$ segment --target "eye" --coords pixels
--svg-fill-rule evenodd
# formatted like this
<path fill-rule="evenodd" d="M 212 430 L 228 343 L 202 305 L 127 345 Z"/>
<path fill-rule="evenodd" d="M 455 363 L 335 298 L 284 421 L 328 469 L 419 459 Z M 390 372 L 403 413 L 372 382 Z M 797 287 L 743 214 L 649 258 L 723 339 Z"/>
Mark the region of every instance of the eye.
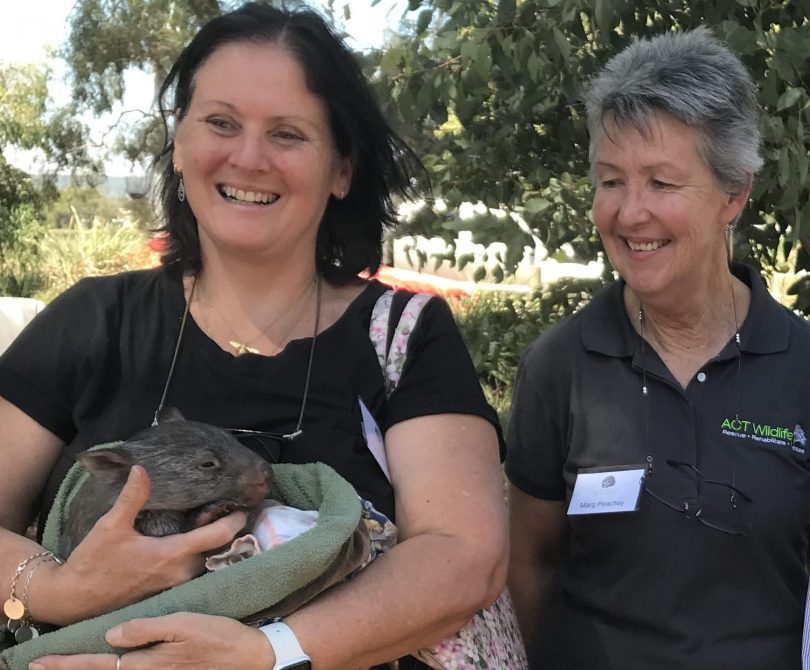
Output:
<path fill-rule="evenodd" d="M 217 469 L 221 466 L 218 460 L 212 457 L 210 457 L 199 463 L 199 468 L 205 470 L 212 470 Z"/>
<path fill-rule="evenodd" d="M 599 182 L 598 186 L 602 188 L 606 188 L 608 189 L 617 187 L 621 185 L 620 180 L 616 179 L 604 179 Z"/>
<path fill-rule="evenodd" d="M 651 183 L 654 188 L 659 189 L 669 189 L 674 187 L 674 185 L 670 183 L 661 180 L 653 179 Z"/>
<path fill-rule="evenodd" d="M 304 141 L 304 137 L 300 134 L 294 131 L 285 129 L 273 131 L 272 137 L 286 144 L 292 144 Z"/>
<path fill-rule="evenodd" d="M 228 119 L 221 117 L 209 117 L 206 121 L 206 123 L 217 131 L 222 132 L 227 132 L 235 130 L 236 127 L 234 123 Z"/>

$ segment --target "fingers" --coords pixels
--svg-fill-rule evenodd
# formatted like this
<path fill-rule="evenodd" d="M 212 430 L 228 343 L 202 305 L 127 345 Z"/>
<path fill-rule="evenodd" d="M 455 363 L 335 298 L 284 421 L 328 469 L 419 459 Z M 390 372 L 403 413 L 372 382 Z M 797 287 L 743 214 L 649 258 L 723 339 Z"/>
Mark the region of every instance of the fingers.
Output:
<path fill-rule="evenodd" d="M 229 670 L 243 670 L 247 667 L 272 667 L 275 661 L 271 646 L 259 631 L 231 619 L 186 612 L 181 612 L 163 616 L 132 620 L 110 629 L 105 636 L 108 643 L 120 649 L 135 649 L 118 656 L 107 654 L 45 657 L 38 659 L 30 666 L 30 670 L 127 670 L 153 670 L 157 668 L 191 668 Z"/>
<path fill-rule="evenodd" d="M 81 655 L 59 656 L 47 656 L 36 659 L 28 666 L 28 670 L 116 670 L 118 662 L 118 656 L 111 654 L 79 654 Z"/>
<path fill-rule="evenodd" d="M 148 500 L 150 493 L 150 482 L 147 472 L 142 466 L 134 465 L 130 470 L 128 478 L 118 497 L 107 515 L 108 519 L 114 523 L 126 524 L 130 527 L 134 527 L 136 517 Z"/>
<path fill-rule="evenodd" d="M 186 548 L 187 553 L 202 553 L 222 546 L 229 543 L 244 527 L 247 519 L 247 514 L 243 511 L 237 511 L 213 522 L 187 532 L 173 537 Z"/>
<path fill-rule="evenodd" d="M 177 641 L 178 631 L 183 629 L 183 621 L 185 614 L 168 615 L 148 618 L 134 619 L 109 629 L 104 637 L 110 645 L 122 649 L 127 648 L 138 647 L 157 642 L 164 642 Z"/>

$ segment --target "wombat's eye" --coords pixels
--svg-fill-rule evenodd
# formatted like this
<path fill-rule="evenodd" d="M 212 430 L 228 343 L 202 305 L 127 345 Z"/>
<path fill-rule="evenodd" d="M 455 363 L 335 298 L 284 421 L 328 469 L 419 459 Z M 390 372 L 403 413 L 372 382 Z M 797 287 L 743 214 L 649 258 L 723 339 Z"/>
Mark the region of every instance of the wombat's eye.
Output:
<path fill-rule="evenodd" d="M 219 462 L 215 459 L 209 459 L 199 464 L 199 467 L 203 469 L 214 469 L 219 468 Z"/>

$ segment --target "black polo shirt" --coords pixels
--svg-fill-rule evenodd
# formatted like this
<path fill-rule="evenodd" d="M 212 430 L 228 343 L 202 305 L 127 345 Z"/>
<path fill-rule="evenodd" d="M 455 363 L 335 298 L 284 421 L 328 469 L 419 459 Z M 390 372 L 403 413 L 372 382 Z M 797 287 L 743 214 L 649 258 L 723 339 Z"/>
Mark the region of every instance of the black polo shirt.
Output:
<path fill-rule="evenodd" d="M 756 272 L 738 265 L 733 272 L 751 287 L 751 306 L 741 329 L 740 358 L 734 339 L 701 369 L 684 390 L 649 345 L 643 347 L 626 314 L 622 300 L 622 281 L 603 290 L 589 305 L 539 338 L 524 354 L 518 373 L 507 440 L 506 472 L 513 485 L 536 498 L 569 501 L 579 469 L 644 463 L 652 456 L 655 471 L 648 483 L 670 500 L 724 511 L 732 521 L 749 520 L 752 528 L 746 536 L 726 534 L 674 510 L 642 491 L 638 512 L 569 517 L 571 535 L 556 578 L 556 591 L 530 665 L 545 670 L 726 670 L 799 670 L 804 599 L 808 581 L 808 528 L 810 524 L 810 450 L 806 435 L 810 429 L 810 324 L 774 302 Z M 729 489 L 705 480 L 733 484 L 752 501 L 732 509 Z M 696 466 L 703 478 L 687 467 L 668 465 L 667 459 Z"/>

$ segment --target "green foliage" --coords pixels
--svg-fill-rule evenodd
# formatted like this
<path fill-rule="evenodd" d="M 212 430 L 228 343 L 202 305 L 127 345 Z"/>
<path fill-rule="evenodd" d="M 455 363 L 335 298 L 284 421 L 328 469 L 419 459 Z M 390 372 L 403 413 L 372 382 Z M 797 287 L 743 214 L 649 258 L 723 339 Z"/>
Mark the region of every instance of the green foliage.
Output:
<path fill-rule="evenodd" d="M 109 111 L 115 102 L 122 99 L 124 88 L 124 74 L 129 67 L 137 67 L 153 73 L 158 80 L 165 76 L 182 48 L 204 23 L 221 13 L 220 3 L 215 0 L 77 0 L 69 18 L 70 30 L 64 55 L 72 75 L 74 98 L 79 104 L 99 112 Z"/>
<path fill-rule="evenodd" d="M 84 277 L 109 274 L 155 266 L 158 260 L 157 255 L 146 247 L 147 235 L 129 220 L 119 218 L 115 221 L 96 218 L 83 220 L 75 211 L 66 228 L 50 228 L 44 236 L 38 261 L 42 284 L 35 297 L 48 301 Z"/>
<path fill-rule="evenodd" d="M 108 112 L 124 97 L 126 72 L 131 69 L 140 69 L 152 75 L 156 92 L 180 52 L 205 23 L 226 11 L 233 10 L 244 4 L 244 0 L 77 0 L 69 17 L 69 33 L 62 54 L 67 64 L 72 85 L 74 102 L 80 109 L 89 109 L 97 113 Z M 163 125 L 159 109 L 135 110 L 141 114 L 130 126 L 121 128 L 115 140 L 114 152 L 125 156 L 134 163 L 150 159 L 163 147 Z M 328 0 L 326 14 L 334 17 L 333 0 Z M 264 0 L 273 5 L 275 0 Z"/>
<path fill-rule="evenodd" d="M 69 17 L 70 31 L 62 54 L 67 64 L 72 84 L 74 102 L 80 109 L 89 109 L 97 113 L 107 112 L 124 99 L 125 73 L 132 68 L 140 69 L 153 75 L 156 91 L 182 49 L 207 21 L 242 3 L 234 0 L 82 0 L 77 0 Z M 158 153 L 163 141 L 163 123 L 158 109 L 138 110 L 142 115 L 116 136 L 114 150 L 134 163 L 150 158 Z"/>
<path fill-rule="evenodd" d="M 810 35 L 810 0 L 774 0 L 766 2 L 731 0 L 651 0 L 641 4 L 622 0 L 508 0 L 474 3 L 449 0 L 410 0 L 411 27 L 374 56 L 372 67 L 382 98 L 427 165 L 435 192 L 451 208 L 468 199 L 521 215 L 525 229 L 506 216 L 471 228 L 476 242 L 487 244 L 497 239 L 518 250 L 538 239 L 553 253 L 568 244 L 579 261 L 594 260 L 602 248 L 588 218 L 591 196 L 588 181 L 588 140 L 581 97 L 583 86 L 605 61 L 638 36 L 707 24 L 740 55 L 759 85 L 765 166 L 755 185 L 744 219 L 736 254 L 767 270 L 777 264 L 780 239 L 786 240 L 788 254 L 798 246 L 797 269 L 810 269 L 810 139 L 807 128 L 810 123 L 810 59 L 806 56 Z M 423 215 L 417 224 L 451 241 L 456 232 L 443 226 L 447 215 Z M 810 286 L 798 291 L 797 309 L 810 314 Z M 514 270 L 517 254 L 503 262 L 506 272 Z"/>
<path fill-rule="evenodd" d="M 28 296 L 40 288 L 42 280 L 37 268 L 37 256 L 45 228 L 42 223 L 44 206 L 57 195 L 50 175 L 46 175 L 34 183 L 27 174 L 9 164 L 5 156 L 6 150 L 36 150 L 48 162 L 51 172 L 66 167 L 72 168 L 90 164 L 84 149 L 84 128 L 64 110 L 47 111 L 49 70 L 38 66 L 28 65 L 0 65 L 0 295 L 15 295 Z"/>
<path fill-rule="evenodd" d="M 41 287 L 42 282 L 37 267 L 37 254 L 45 229 L 41 222 L 43 199 L 40 192 L 33 184 L 27 174 L 13 167 L 0 154 L 0 295 L 9 295 L 29 297 Z"/>
<path fill-rule="evenodd" d="M 17 66 L 0 66 L 0 130 L 3 146 L 13 145 L 23 148 L 33 148 L 40 145 L 44 131 L 43 117 L 47 98 L 47 72 L 41 68 L 31 65 L 21 65 Z"/>
<path fill-rule="evenodd" d="M 105 196 L 95 188 L 76 185 L 71 185 L 61 191 L 57 199 L 50 203 L 46 210 L 45 221 L 49 228 L 67 228 L 73 219 L 89 222 L 97 220 L 119 223 L 127 220 L 142 229 L 154 227 L 154 216 L 149 198 L 134 199 L 130 198 L 110 198 Z"/>
<path fill-rule="evenodd" d="M 520 356 L 527 346 L 545 330 L 586 303 L 602 283 L 596 280 L 570 279 L 546 285 L 530 293 L 516 293 L 504 291 L 480 291 L 453 304 L 454 315 L 470 352 L 477 373 L 488 398 L 498 412 L 503 425 L 506 425 L 511 397 L 511 389 Z"/>
<path fill-rule="evenodd" d="M 44 156 L 52 173 L 65 168 L 90 168 L 94 166 L 87 155 L 85 146 L 86 128 L 74 118 L 73 110 L 66 108 L 49 108 L 48 85 L 49 69 L 36 65 L 10 65 L 0 64 L 0 150 L 4 151 L 9 148 L 39 150 Z"/>

